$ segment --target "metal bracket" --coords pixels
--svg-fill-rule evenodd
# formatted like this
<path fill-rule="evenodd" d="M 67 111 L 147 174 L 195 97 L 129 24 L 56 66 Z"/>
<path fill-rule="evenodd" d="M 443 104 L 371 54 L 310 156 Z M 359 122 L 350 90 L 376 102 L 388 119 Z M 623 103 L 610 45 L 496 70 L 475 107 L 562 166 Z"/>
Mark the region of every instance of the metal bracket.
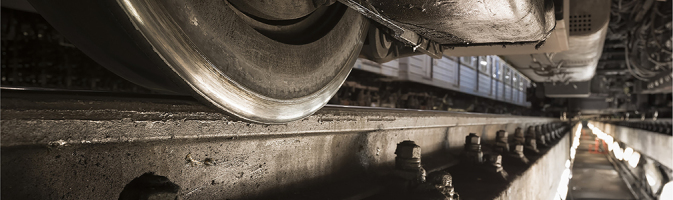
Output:
<path fill-rule="evenodd" d="M 418 50 L 418 51 L 428 55 L 436 59 L 442 58 L 443 54 L 441 45 L 435 42 L 423 37 L 412 31 L 404 28 L 398 25 L 393 21 L 377 12 L 370 4 L 362 0 L 340 0 L 338 1 L 357 11 L 367 17 L 390 29 L 393 37 L 394 38 L 412 47 L 414 51 Z"/>

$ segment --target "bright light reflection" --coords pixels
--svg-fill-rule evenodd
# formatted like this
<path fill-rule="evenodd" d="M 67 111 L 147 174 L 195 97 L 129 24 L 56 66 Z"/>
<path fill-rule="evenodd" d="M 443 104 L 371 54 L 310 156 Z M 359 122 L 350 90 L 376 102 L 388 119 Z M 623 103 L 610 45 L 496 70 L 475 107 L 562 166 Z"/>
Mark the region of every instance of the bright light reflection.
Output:
<path fill-rule="evenodd" d="M 608 149 L 612 151 L 616 159 L 627 161 L 630 166 L 634 168 L 638 165 L 640 157 L 640 153 L 634 151 L 632 148 L 628 147 L 624 150 L 620 148 L 618 143 L 615 141 L 613 137 L 605 133 L 597 128 L 592 124 L 588 122 L 588 127 L 591 129 L 593 134 L 594 134 L 600 139 L 604 141 L 608 144 Z"/>
<path fill-rule="evenodd" d="M 646 179 L 649 185 L 652 187 L 656 184 L 656 180 L 654 180 L 654 179 L 650 174 L 646 174 Z"/>
<path fill-rule="evenodd" d="M 582 125 L 581 123 L 578 123 L 574 136 L 570 152 L 571 164 L 574 160 L 576 153 L 576 149 L 578 148 L 580 140 Z"/>
<path fill-rule="evenodd" d="M 628 160 L 629 165 L 633 168 L 635 168 L 638 164 L 640 160 L 640 153 L 636 152 L 633 152 Z"/>
<path fill-rule="evenodd" d="M 613 152 L 615 156 L 615 158 L 617 158 L 619 160 L 623 160 L 623 150 L 620 148 L 616 148 L 612 150 L 614 151 Z"/>
<path fill-rule="evenodd" d="M 576 154 L 576 149 L 571 149 L 570 151 L 570 155 L 571 159 L 575 160 L 574 159 Z"/>
<path fill-rule="evenodd" d="M 569 180 L 571 176 L 571 172 L 569 168 L 570 163 L 569 162 L 571 161 L 567 161 L 566 169 L 562 173 L 558 188 L 557 189 L 557 198 L 558 196 L 561 200 L 565 200 L 568 192 L 568 188 Z"/>
<path fill-rule="evenodd" d="M 574 132 L 572 145 L 570 149 L 570 160 L 565 161 L 565 165 L 566 169 L 563 171 L 556 194 L 557 199 L 564 200 L 567 198 L 569 179 L 572 178 L 572 174 L 570 170 L 570 166 L 571 166 L 574 160 L 576 153 L 576 149 L 578 148 L 579 144 L 579 140 L 581 136 L 582 124 L 578 123 Z"/>
<path fill-rule="evenodd" d="M 124 3 L 128 9 L 131 15 L 133 15 L 136 20 L 138 20 L 142 25 L 143 23 L 143 22 L 142 18 L 141 18 L 131 2 L 128 0 L 124 0 Z"/>
<path fill-rule="evenodd" d="M 626 161 L 630 160 L 630 158 L 633 153 L 633 149 L 629 147 L 628 147 L 624 150 L 623 159 L 623 160 L 627 160 Z"/>
<path fill-rule="evenodd" d="M 659 200 L 668 200 L 673 199 L 673 181 L 671 181 L 665 184 L 659 197 Z"/>

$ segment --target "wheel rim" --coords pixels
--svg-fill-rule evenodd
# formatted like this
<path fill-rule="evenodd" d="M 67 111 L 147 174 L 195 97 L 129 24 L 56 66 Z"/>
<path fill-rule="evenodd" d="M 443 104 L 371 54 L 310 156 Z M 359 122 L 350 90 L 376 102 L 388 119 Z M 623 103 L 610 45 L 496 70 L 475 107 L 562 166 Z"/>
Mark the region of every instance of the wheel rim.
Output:
<path fill-rule="evenodd" d="M 311 13 L 319 7 L 311 0 L 229 0 L 229 2 L 239 10 L 249 15 L 269 20 L 291 20 L 301 18 Z"/>
<path fill-rule="evenodd" d="M 313 42 L 322 37 L 339 21 L 338 18 L 343 15 L 347 7 L 341 4 L 337 4 L 332 6 L 323 6 L 316 9 L 300 18 L 288 20 L 274 20 L 262 19 L 239 10 L 235 7 L 231 6 L 232 11 L 237 14 L 238 17 L 258 32 L 267 37 L 282 43 L 299 45 Z M 301 35 L 301 37 L 296 36 Z"/>
<path fill-rule="evenodd" d="M 157 2 L 146 0 L 118 0 L 120 5 L 128 15 L 134 25 L 142 34 L 168 66 L 190 86 L 199 97 L 217 107 L 245 120 L 264 123 L 283 123 L 303 118 L 313 113 L 323 106 L 338 89 L 348 75 L 361 47 L 366 32 L 367 20 L 360 16 L 353 19 L 341 19 L 338 23 L 345 23 L 344 20 L 356 20 L 356 24 L 361 30 L 347 30 L 359 36 L 348 40 L 345 45 L 352 45 L 357 51 L 350 50 L 349 54 L 338 58 L 332 58 L 320 60 L 323 64 L 335 59 L 340 67 L 336 69 L 329 69 L 321 65 L 315 69 L 309 69 L 313 75 L 322 73 L 331 75 L 315 87 L 302 88 L 302 91 L 283 91 L 276 93 L 264 91 L 263 85 L 260 89 L 246 82 L 240 80 L 236 73 L 230 73 L 228 67 L 240 67 L 252 62 L 248 55 L 254 55 L 254 53 L 244 52 L 222 62 L 230 62 L 236 64 L 228 65 L 219 65 L 213 56 L 209 57 L 208 50 L 202 51 L 196 47 L 199 41 L 192 41 L 187 36 L 190 32 L 185 32 L 167 12 L 165 5 L 161 5 Z M 277 84 L 276 88 L 282 88 L 283 77 L 295 71 L 274 74 L 275 67 L 281 68 L 284 66 L 269 66 L 273 69 L 259 73 L 264 75 L 260 79 L 269 78 L 268 84 Z M 328 40 L 333 38 L 329 34 L 317 40 Z M 281 77 L 279 82 L 273 82 L 273 75 Z M 296 81 L 297 77 L 286 78 L 292 81 Z M 284 53 L 277 50 L 271 49 L 276 53 Z M 292 51 L 291 43 L 287 48 Z M 344 12 L 355 12 L 350 9 Z M 246 73 L 252 72 L 246 68 Z M 225 52 L 224 56 L 231 56 Z"/>

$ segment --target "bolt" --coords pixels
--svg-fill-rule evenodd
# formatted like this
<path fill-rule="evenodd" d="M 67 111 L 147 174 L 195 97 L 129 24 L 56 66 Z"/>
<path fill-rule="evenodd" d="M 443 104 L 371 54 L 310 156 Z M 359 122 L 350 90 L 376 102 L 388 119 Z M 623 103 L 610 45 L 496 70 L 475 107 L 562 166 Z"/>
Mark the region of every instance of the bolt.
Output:
<path fill-rule="evenodd" d="M 518 146 L 517 144 L 513 150 L 513 151 L 521 160 L 523 162 L 527 164 L 530 161 L 525 157 L 524 150 L 524 145 L 518 144 Z"/>
<path fill-rule="evenodd" d="M 406 140 L 396 145 L 398 146 L 395 152 L 396 156 L 395 161 L 396 159 L 396 168 L 402 170 L 409 170 L 413 171 L 421 168 L 421 150 L 420 146 L 416 145 L 413 141 Z"/>
<path fill-rule="evenodd" d="M 502 165 L 502 156 L 498 154 L 487 154 L 486 159 L 488 162 L 490 164 L 497 167 L 501 167 Z"/>
<path fill-rule="evenodd" d="M 514 149 L 514 152 L 517 154 L 523 154 L 524 148 L 524 146 L 519 144 L 520 145 L 516 145 Z"/>
<path fill-rule="evenodd" d="M 545 136 L 542 132 L 542 130 L 541 125 L 537 125 L 536 127 L 535 125 L 535 133 L 537 136 L 537 140 L 538 144 L 545 146 L 546 146 L 546 140 Z"/>
<path fill-rule="evenodd" d="M 403 181 L 396 183 L 402 188 L 408 188 L 411 186 L 416 186 L 421 183 L 425 182 L 426 172 L 421 165 L 421 148 L 414 141 L 405 140 L 405 141 L 398 143 L 395 152 L 396 156 L 395 161 L 395 170 L 392 174 Z"/>
<path fill-rule="evenodd" d="M 488 164 L 488 165 L 487 169 L 495 173 L 499 173 L 503 179 L 507 179 L 508 174 L 507 173 L 503 168 L 502 165 L 502 156 L 499 154 L 487 154 L 485 158 Z"/>
<path fill-rule="evenodd" d="M 542 126 L 543 131 L 545 134 L 546 143 L 552 143 L 550 142 L 554 139 L 554 135 L 553 137 L 552 132 L 549 124 L 547 124 Z"/>
<path fill-rule="evenodd" d="M 483 153 L 481 150 L 480 139 L 479 135 L 478 137 L 475 133 L 470 133 L 466 138 L 466 142 L 464 147 L 464 151 L 465 155 L 470 163 L 482 163 L 483 161 Z"/>
<path fill-rule="evenodd" d="M 496 134 L 496 138 L 495 151 L 502 152 L 508 152 L 509 150 L 508 138 L 507 140 L 508 133 L 504 130 L 499 130 Z"/>
<path fill-rule="evenodd" d="M 481 151 L 480 139 L 479 135 L 478 137 L 475 133 L 470 133 L 466 138 L 465 150 L 468 151 Z"/>
<path fill-rule="evenodd" d="M 466 135 L 466 143 L 473 144 L 480 144 L 480 137 L 478 136 L 474 133 L 470 133 L 467 137 Z"/>
<path fill-rule="evenodd" d="M 536 138 L 535 131 L 535 130 L 534 126 L 529 126 L 527 131 L 526 134 L 526 138 Z"/>
<path fill-rule="evenodd" d="M 536 153 L 538 153 L 537 146 L 536 136 L 535 127 L 533 126 L 529 126 L 526 133 L 525 143 L 525 147 Z"/>
<path fill-rule="evenodd" d="M 514 138 L 515 144 L 524 144 L 525 140 L 525 137 L 522 128 L 518 127 L 515 129 Z"/>
<path fill-rule="evenodd" d="M 507 142 L 508 140 L 508 133 L 504 130 L 499 130 L 496 134 L 496 140 L 503 142 Z"/>
<path fill-rule="evenodd" d="M 416 145 L 414 141 L 405 140 L 397 145 L 397 149 L 396 149 L 395 153 L 398 157 L 407 158 L 415 158 L 420 159 L 421 157 L 421 150 L 420 146 Z"/>

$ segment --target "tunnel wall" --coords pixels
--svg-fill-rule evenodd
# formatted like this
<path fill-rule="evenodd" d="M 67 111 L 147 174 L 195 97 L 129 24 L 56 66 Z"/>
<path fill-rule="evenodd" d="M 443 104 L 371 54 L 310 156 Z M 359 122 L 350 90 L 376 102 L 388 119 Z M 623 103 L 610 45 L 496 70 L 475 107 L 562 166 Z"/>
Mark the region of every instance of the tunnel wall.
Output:
<path fill-rule="evenodd" d="M 673 168 L 673 136 L 663 134 L 639 129 L 620 126 L 615 125 L 602 122 L 594 121 L 590 122 L 606 133 L 613 136 L 615 140 L 623 142 L 635 150 L 656 160 L 669 168 Z"/>
<path fill-rule="evenodd" d="M 570 143 L 572 134 L 568 133 L 553 147 L 517 179 L 512 182 L 509 188 L 501 193 L 497 199 L 502 200 L 540 199 L 556 199 L 555 195 L 563 172 L 566 169 L 565 162 L 570 159 Z"/>

